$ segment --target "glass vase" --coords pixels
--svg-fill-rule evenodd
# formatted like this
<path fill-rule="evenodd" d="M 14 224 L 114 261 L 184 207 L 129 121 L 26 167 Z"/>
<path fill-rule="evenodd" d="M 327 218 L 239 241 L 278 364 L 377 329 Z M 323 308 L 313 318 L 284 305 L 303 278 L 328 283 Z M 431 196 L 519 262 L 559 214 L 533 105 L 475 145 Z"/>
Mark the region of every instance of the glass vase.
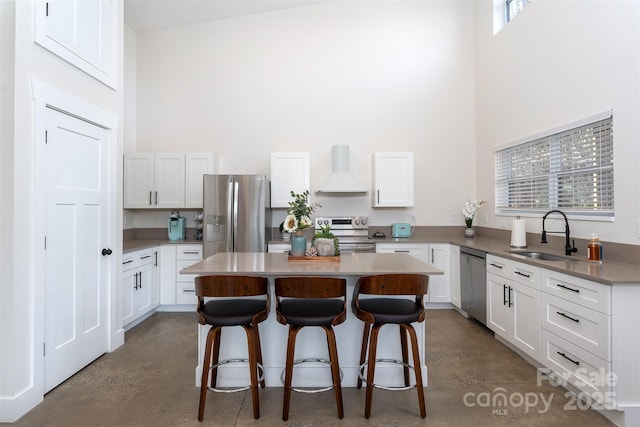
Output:
<path fill-rule="evenodd" d="M 302 232 L 297 230 L 291 238 L 291 256 L 304 256 L 306 249 L 306 239 Z"/>

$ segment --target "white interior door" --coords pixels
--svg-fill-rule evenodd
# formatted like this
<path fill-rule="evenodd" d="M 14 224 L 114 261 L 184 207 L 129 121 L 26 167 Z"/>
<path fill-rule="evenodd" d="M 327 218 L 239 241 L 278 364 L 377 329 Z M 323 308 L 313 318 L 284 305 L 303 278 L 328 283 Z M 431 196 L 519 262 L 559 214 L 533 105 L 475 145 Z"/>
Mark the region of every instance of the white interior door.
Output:
<path fill-rule="evenodd" d="M 108 287 L 108 257 L 101 255 L 107 235 L 108 196 L 107 191 L 109 132 L 103 128 L 47 107 L 46 117 L 47 137 L 45 150 L 46 178 L 46 195 L 45 306 L 45 391 L 50 390 L 107 351 L 108 342 Z"/>

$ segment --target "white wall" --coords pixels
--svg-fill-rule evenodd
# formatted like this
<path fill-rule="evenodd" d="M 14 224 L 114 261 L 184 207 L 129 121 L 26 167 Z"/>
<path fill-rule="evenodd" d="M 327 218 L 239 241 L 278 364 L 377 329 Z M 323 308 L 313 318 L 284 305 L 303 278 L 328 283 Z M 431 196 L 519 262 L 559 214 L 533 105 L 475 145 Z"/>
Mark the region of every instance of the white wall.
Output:
<path fill-rule="evenodd" d="M 418 225 L 451 225 L 451 215 L 456 215 L 458 225 L 463 225 L 460 209 L 467 198 L 475 198 L 475 140 L 473 2 L 430 1 L 426 2 L 332 2 L 147 33 L 137 36 L 137 136 L 135 146 L 137 152 L 169 152 L 210 151 L 220 155 L 220 173 L 269 173 L 271 151 L 309 151 L 311 155 L 311 189 L 313 193 L 331 172 L 331 145 L 348 144 L 351 148 L 351 171 L 365 185 L 370 186 L 371 154 L 376 151 L 414 151 L 415 157 L 416 208 L 399 210 L 371 210 L 370 197 L 313 197 L 323 206 L 318 215 L 369 215 L 373 224 L 388 224 L 415 216 Z M 166 217 L 136 212 L 136 226 L 166 226 Z M 273 220 L 276 225 L 283 219 L 276 213 Z"/>
<path fill-rule="evenodd" d="M 1 134 L 2 156 L 10 154 L 12 168 L 0 172 L 2 183 L 0 194 L 2 211 L 3 228 L 12 229 L 16 236 L 3 230 L 1 242 L 3 270 L 0 279 L 3 291 L 0 301 L 1 324 L 0 329 L 0 360 L 3 364 L 0 379 L 0 422 L 20 416 L 43 399 L 42 347 L 44 332 L 42 297 L 45 286 L 34 279 L 41 266 L 35 264 L 36 255 L 41 249 L 42 236 L 34 236 L 33 231 L 42 219 L 42 213 L 35 210 L 34 193 L 40 171 L 35 170 L 34 109 L 31 79 L 36 78 L 88 103 L 121 116 L 123 100 L 120 91 L 114 91 L 33 42 L 34 20 L 33 10 L 35 2 L 2 0 L 0 10 L 2 22 L 2 61 L 10 61 L 16 79 L 9 87 L 3 87 L 16 101 L 5 112 L 4 95 L 2 117 L 12 117 L 13 133 L 7 142 L 4 127 Z M 4 37 L 13 38 L 12 28 L 4 26 L 5 18 L 15 22 L 15 52 L 5 52 Z M 119 9 L 118 31 L 122 33 L 123 8 L 121 2 L 113 2 Z M 108 233 L 116 240 L 115 228 L 123 226 L 118 218 L 110 219 L 114 226 Z M 121 241 L 112 241 L 116 259 L 121 252 Z M 122 37 L 119 37 L 119 63 L 122 63 Z M 112 177 L 117 186 L 122 184 L 120 168 L 119 176 Z M 112 277 L 112 284 L 118 283 L 117 277 Z M 1 84 L 7 83 L 3 72 Z M 123 142 L 118 140 L 118 150 Z"/>
<path fill-rule="evenodd" d="M 489 201 L 489 226 L 499 228 L 504 220 L 510 226 L 511 217 L 494 216 L 493 148 L 612 109 L 614 113 L 615 209 L 615 222 L 571 221 L 572 236 L 586 238 L 590 232 L 597 232 L 602 240 L 633 244 L 639 244 L 640 196 L 640 66 L 640 3 L 625 1 L 533 1 L 510 23 L 494 36 L 492 20 L 492 1 L 484 0 L 476 5 L 476 99 L 477 131 L 476 136 L 477 192 Z M 541 218 L 527 218 L 527 231 L 540 233 Z"/>

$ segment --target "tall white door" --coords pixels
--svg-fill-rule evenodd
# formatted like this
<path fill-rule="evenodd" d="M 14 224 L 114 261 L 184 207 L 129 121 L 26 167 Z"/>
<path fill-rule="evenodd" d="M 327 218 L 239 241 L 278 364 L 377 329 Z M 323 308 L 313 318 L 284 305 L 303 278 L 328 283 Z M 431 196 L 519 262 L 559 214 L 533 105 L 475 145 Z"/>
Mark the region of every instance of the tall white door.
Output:
<path fill-rule="evenodd" d="M 46 120 L 47 133 L 45 150 L 46 176 L 46 192 L 45 309 L 45 390 L 50 390 L 107 351 L 108 339 L 108 269 L 109 257 L 102 254 L 107 235 L 108 190 L 107 183 L 108 172 L 109 132 L 103 128 L 47 107 Z"/>

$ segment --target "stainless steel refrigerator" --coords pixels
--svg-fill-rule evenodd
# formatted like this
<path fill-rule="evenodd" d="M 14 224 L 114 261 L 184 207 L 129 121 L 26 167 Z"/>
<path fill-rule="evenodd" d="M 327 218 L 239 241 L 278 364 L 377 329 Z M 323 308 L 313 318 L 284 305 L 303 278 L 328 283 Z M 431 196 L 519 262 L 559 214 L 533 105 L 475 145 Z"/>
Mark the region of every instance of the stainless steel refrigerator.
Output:
<path fill-rule="evenodd" d="M 219 252 L 266 252 L 268 239 L 270 238 L 271 222 L 270 195 L 270 183 L 265 175 L 203 175 L 203 195 L 204 209 L 203 246 L 205 258 Z"/>

